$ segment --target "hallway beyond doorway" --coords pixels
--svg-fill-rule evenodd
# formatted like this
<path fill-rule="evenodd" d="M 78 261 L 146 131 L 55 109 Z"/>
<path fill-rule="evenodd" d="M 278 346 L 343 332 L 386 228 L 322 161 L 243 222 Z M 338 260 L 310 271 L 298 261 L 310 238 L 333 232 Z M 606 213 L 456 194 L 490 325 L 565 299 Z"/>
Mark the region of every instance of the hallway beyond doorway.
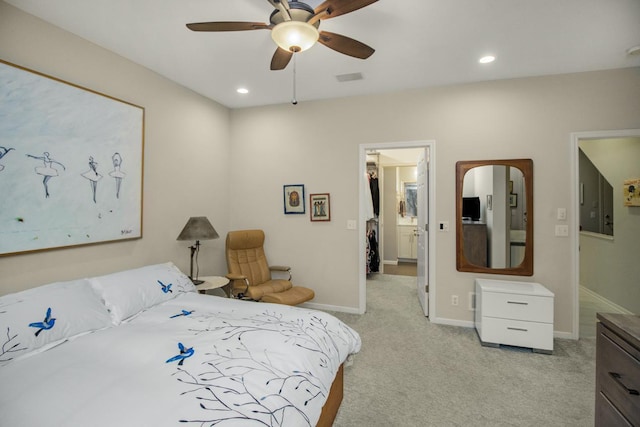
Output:
<path fill-rule="evenodd" d="M 384 274 L 396 275 L 407 276 L 417 276 L 417 262 L 398 262 L 398 265 L 388 264 L 384 264 Z"/>

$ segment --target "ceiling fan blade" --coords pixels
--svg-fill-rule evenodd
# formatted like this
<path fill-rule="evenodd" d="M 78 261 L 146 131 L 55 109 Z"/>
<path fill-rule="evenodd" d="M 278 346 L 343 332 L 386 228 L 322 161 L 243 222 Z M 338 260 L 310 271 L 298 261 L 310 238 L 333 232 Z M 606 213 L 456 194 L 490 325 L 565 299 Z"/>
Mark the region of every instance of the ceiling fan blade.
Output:
<path fill-rule="evenodd" d="M 270 69 L 273 70 L 283 70 L 288 64 L 293 56 L 293 52 L 288 51 L 278 47 L 274 54 L 272 58 Z"/>
<path fill-rule="evenodd" d="M 362 59 L 365 59 L 371 56 L 375 51 L 374 49 L 363 43 L 345 36 L 325 31 L 321 31 L 318 41 L 324 45 L 336 51 L 346 55 Z"/>
<path fill-rule="evenodd" d="M 327 19 L 342 15 L 359 9 L 374 3 L 379 0 L 326 0 L 314 9 L 314 14 L 318 15 L 326 11 L 327 13 L 319 19 Z"/>
<path fill-rule="evenodd" d="M 223 21 L 218 22 L 213 22 L 191 23 L 186 25 L 190 30 L 195 31 L 219 32 L 230 31 L 240 31 L 264 29 L 271 29 L 271 25 L 263 23 L 253 22 L 243 22 Z"/>

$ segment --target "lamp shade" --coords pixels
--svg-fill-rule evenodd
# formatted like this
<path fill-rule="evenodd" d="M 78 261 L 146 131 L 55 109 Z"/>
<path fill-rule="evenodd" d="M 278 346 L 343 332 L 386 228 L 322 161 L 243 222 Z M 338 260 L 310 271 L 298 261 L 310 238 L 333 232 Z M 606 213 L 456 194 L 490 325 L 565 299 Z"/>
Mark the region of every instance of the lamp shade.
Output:
<path fill-rule="evenodd" d="M 203 216 L 199 217 L 190 217 L 177 239 L 178 241 L 187 240 L 209 240 L 218 238 L 219 236 L 215 229 L 206 217 Z"/>
<path fill-rule="evenodd" d="M 278 46 L 286 51 L 295 52 L 300 52 L 308 49 L 315 44 L 319 37 L 319 33 L 316 27 L 305 22 L 295 21 L 284 21 L 272 28 L 271 34 L 273 39 Z"/>

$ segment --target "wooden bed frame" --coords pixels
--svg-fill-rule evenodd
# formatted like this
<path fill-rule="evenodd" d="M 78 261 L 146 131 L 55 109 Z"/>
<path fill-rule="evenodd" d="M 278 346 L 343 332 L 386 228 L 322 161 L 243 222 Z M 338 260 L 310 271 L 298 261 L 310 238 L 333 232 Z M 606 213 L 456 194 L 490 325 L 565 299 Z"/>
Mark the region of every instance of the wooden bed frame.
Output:
<path fill-rule="evenodd" d="M 324 405 L 318 422 L 316 427 L 330 427 L 332 426 L 343 398 L 343 363 L 339 368 L 330 390 L 327 400 Z"/>

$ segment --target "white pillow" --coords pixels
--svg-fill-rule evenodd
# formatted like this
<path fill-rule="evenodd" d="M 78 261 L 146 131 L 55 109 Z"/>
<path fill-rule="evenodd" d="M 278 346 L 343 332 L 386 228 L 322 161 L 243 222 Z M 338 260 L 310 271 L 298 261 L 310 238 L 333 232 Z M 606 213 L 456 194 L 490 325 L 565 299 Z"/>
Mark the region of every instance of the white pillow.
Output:
<path fill-rule="evenodd" d="M 53 283 L 0 297 L 0 367 L 27 355 L 43 351 L 77 335 L 113 326 L 111 317 L 99 296 L 95 293 L 87 278 L 73 281 Z"/>
<path fill-rule="evenodd" d="M 141 268 L 123 271 L 89 279 L 96 291 L 103 299 L 106 306 L 111 313 L 114 323 L 118 324 L 130 317 L 144 310 L 160 303 L 171 299 L 184 292 L 195 292 L 196 289 L 191 280 L 172 263 L 168 263 L 146 266 Z"/>

